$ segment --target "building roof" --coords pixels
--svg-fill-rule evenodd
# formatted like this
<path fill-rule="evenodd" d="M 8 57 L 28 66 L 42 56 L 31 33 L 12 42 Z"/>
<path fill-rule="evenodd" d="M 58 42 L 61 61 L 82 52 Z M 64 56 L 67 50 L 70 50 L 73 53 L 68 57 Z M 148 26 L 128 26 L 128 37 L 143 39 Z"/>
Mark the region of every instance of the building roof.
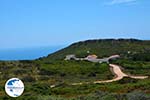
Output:
<path fill-rule="evenodd" d="M 94 55 L 88 55 L 87 58 L 90 59 L 97 59 L 97 56 L 93 54 Z"/>

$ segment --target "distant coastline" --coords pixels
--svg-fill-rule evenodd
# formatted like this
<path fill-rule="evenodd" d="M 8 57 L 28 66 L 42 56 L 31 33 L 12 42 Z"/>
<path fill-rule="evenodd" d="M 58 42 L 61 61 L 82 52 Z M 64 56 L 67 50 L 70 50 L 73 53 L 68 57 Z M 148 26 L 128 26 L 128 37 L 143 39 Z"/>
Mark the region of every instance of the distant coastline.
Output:
<path fill-rule="evenodd" d="M 0 60 L 2 61 L 6 61 L 21 60 L 32 60 L 42 57 L 46 56 L 51 53 L 56 52 L 56 51 L 65 47 L 64 45 L 60 46 L 53 46 L 41 47 L 25 48 L 8 49 L 0 49 Z"/>

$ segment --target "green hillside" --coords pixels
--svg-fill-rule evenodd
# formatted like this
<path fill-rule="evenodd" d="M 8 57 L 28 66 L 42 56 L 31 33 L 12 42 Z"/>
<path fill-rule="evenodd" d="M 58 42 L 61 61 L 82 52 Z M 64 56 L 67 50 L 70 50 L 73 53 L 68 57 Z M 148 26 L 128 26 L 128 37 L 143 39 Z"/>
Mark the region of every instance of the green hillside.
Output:
<path fill-rule="evenodd" d="M 22 61 L 0 61 L 0 100 L 150 100 L 150 78 L 140 80 L 128 78 L 123 79 L 115 82 L 109 83 L 96 84 L 92 84 L 93 81 L 102 80 L 108 80 L 113 78 L 114 76 L 110 70 L 109 64 L 105 63 L 94 63 L 86 61 L 77 61 L 73 60 L 65 61 L 64 59 L 66 55 L 70 54 L 74 54 L 78 57 L 85 57 L 91 54 L 95 54 L 100 58 L 107 57 L 115 54 L 119 54 L 122 58 L 110 61 L 110 63 L 116 64 L 122 66 L 123 71 L 128 74 L 139 75 L 143 75 L 150 76 L 150 41 L 146 40 L 126 39 L 100 39 L 98 40 L 89 40 L 75 43 L 46 57 L 30 61 L 26 60 Z M 14 77 L 21 78 L 25 85 L 25 90 L 22 96 L 15 98 L 10 98 L 5 92 L 4 87 L 5 83 L 8 79 Z M 77 83 L 82 82 L 84 83 L 89 82 L 89 84 L 77 85 L 73 86 L 72 83 Z M 51 85 L 55 85 L 57 86 L 51 89 Z"/>
<path fill-rule="evenodd" d="M 149 55 L 150 51 L 150 41 L 146 40 L 141 41 L 143 40 L 131 39 L 101 39 L 97 40 L 90 40 L 78 42 L 71 45 L 70 46 L 56 52 L 52 54 L 48 55 L 48 57 L 44 58 L 44 60 L 59 59 L 64 59 L 65 56 L 69 54 L 74 54 L 78 56 L 79 57 L 84 57 L 90 54 L 95 54 L 99 57 L 104 57 L 109 56 L 115 54 L 119 54 L 123 57 L 130 56 L 139 56 L 141 55 L 141 53 L 145 56 L 150 57 L 150 56 L 147 56 L 147 52 Z M 86 52 L 89 51 L 89 53 Z M 127 53 L 130 52 L 130 54 Z M 139 53 L 140 55 L 138 55 Z M 147 59 L 149 59 L 148 57 Z M 143 59 L 143 56 L 142 57 Z"/>

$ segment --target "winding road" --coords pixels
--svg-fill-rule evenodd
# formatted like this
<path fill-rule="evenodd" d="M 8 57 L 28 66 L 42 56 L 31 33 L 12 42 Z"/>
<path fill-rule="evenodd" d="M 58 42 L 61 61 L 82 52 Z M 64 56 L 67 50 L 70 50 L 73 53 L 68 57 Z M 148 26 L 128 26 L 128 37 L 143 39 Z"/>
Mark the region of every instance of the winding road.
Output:
<path fill-rule="evenodd" d="M 128 77 L 136 79 L 144 79 L 149 77 L 147 76 L 136 76 L 128 75 L 123 72 L 122 71 L 120 68 L 120 66 L 113 64 L 109 64 L 109 65 L 112 69 L 113 73 L 115 74 L 115 78 L 110 80 L 96 81 L 92 82 L 95 84 L 100 83 L 108 83 L 121 80 L 122 79 L 125 77 Z M 79 83 L 73 83 L 70 85 L 76 85 L 89 84 L 89 82 L 83 82 Z"/>
<path fill-rule="evenodd" d="M 124 73 L 121 69 L 121 66 L 120 66 L 113 64 L 109 64 L 109 65 L 112 70 L 111 70 L 114 75 L 114 78 L 110 80 L 100 80 L 92 82 L 93 83 L 95 84 L 102 83 L 108 83 L 121 80 L 122 79 L 125 77 L 127 77 L 137 79 L 145 79 L 149 77 L 147 76 L 138 76 L 128 75 Z M 79 83 L 72 83 L 69 85 L 79 85 L 86 84 L 90 84 L 91 82 L 81 82 Z M 56 87 L 56 85 L 52 85 L 50 86 L 51 88 Z"/>

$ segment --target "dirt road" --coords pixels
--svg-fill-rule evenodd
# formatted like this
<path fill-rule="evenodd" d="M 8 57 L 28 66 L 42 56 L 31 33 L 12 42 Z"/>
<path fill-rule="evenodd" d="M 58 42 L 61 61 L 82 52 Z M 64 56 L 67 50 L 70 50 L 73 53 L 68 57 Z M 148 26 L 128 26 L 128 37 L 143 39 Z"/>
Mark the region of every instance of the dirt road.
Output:
<path fill-rule="evenodd" d="M 99 83 L 107 83 L 117 81 L 123 79 L 124 77 L 128 77 L 136 79 L 144 79 L 149 77 L 147 76 L 136 76 L 128 75 L 123 72 L 122 71 L 120 68 L 120 66 L 113 64 L 109 64 L 109 65 L 112 69 L 113 73 L 115 74 L 115 78 L 110 80 L 96 81 L 92 82 L 96 84 Z M 87 84 L 90 82 L 87 82 L 83 83 L 74 83 L 71 85 L 78 85 Z"/>
<path fill-rule="evenodd" d="M 112 69 L 113 74 L 115 74 L 115 77 L 113 79 L 109 80 L 105 80 L 101 81 L 102 80 L 98 81 L 94 81 L 93 83 L 95 84 L 102 83 L 108 83 L 121 80 L 122 79 L 125 77 L 128 77 L 136 79 L 144 79 L 149 77 L 147 76 L 138 76 L 128 75 L 123 72 L 122 71 L 120 67 L 120 66 L 113 64 L 109 64 L 109 65 Z M 80 85 L 85 84 L 89 84 L 92 82 L 82 82 L 78 83 L 73 83 L 69 85 Z M 51 86 L 52 88 L 56 86 L 54 85 Z"/>

